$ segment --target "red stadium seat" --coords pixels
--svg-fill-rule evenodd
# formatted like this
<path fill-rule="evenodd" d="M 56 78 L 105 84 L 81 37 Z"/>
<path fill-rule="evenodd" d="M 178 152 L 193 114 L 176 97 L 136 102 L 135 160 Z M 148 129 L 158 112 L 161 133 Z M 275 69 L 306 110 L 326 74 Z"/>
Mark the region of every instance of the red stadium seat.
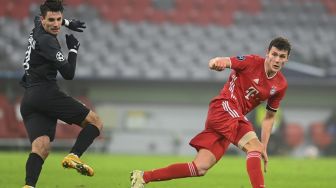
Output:
<path fill-rule="evenodd" d="M 107 20 L 112 22 L 115 23 L 123 19 L 125 19 L 125 10 L 127 6 L 127 4 L 126 0 L 122 0 L 106 1 L 99 0 L 102 1 L 101 3 L 97 4 L 96 5 L 102 16 L 104 18 Z"/>
<path fill-rule="evenodd" d="M 332 135 L 327 132 L 326 129 L 326 125 L 322 122 L 314 122 L 316 123 L 312 123 L 309 128 L 310 135 L 314 145 L 316 145 L 319 149 L 323 149 L 327 148 L 331 143 L 332 145 Z"/>
<path fill-rule="evenodd" d="M 260 0 L 242 0 L 238 1 L 235 2 L 237 2 L 237 6 L 236 6 L 238 10 L 245 12 L 248 12 L 252 14 L 256 14 L 256 13 L 260 12 L 262 6 Z"/>
<path fill-rule="evenodd" d="M 130 5 L 133 6 L 131 7 L 137 10 L 143 10 L 149 8 L 151 5 L 151 0 L 128 0 Z"/>
<path fill-rule="evenodd" d="M 98 9 L 99 9 L 105 5 L 106 4 L 106 0 L 88 0 L 88 3 L 92 5 Z"/>
<path fill-rule="evenodd" d="M 102 18 L 103 18 L 114 23 L 118 22 L 119 21 L 123 18 L 123 11 L 120 9 L 110 9 L 109 7 L 105 6 L 103 8 L 102 6 L 101 12 Z"/>
<path fill-rule="evenodd" d="M 287 145 L 291 148 L 295 148 L 299 146 L 304 143 L 304 131 L 303 126 L 297 123 L 290 123 L 285 126 L 284 134 L 284 138 Z"/>
<path fill-rule="evenodd" d="M 0 17 L 5 16 L 6 12 L 6 3 L 5 5 L 6 1 L 5 1 L 1 3 L 0 10 Z"/>
<path fill-rule="evenodd" d="M 122 9 L 123 13 L 123 17 L 124 19 L 129 21 L 132 22 L 137 22 L 144 21 L 146 16 L 145 14 L 145 10 L 143 9 L 137 9 L 131 6 L 127 6 Z"/>
<path fill-rule="evenodd" d="M 83 0 L 66 0 L 65 2 L 64 0 L 65 5 L 75 7 L 85 3 L 87 1 Z"/>
<path fill-rule="evenodd" d="M 6 7 L 7 15 L 8 16 L 15 19 L 20 20 L 21 20 L 29 16 L 29 8 L 31 3 L 30 1 L 20 0 L 15 1 L 17 2 L 10 1 L 12 2 L 7 3 Z"/>
<path fill-rule="evenodd" d="M 159 24 L 165 21 L 166 19 L 167 21 L 168 14 L 162 11 L 159 11 L 151 8 L 147 8 L 145 11 L 146 19 L 147 20 L 154 23 Z"/>
<path fill-rule="evenodd" d="M 20 106 L 22 98 L 23 97 L 17 97 L 17 98 L 15 102 L 12 106 L 12 112 L 13 116 L 12 119 L 13 123 L 11 127 L 11 130 L 16 132 L 17 136 L 22 138 L 26 138 L 27 136 L 27 134 L 23 121 L 20 111 Z"/>
<path fill-rule="evenodd" d="M 234 18 L 234 10 L 229 10 L 225 11 L 214 11 L 212 14 L 212 22 L 218 25 L 228 26 L 232 24 L 233 24 Z"/>
<path fill-rule="evenodd" d="M 189 15 L 186 13 L 181 12 L 181 11 L 174 10 L 167 12 L 167 20 L 173 23 L 180 24 L 182 25 L 183 24 L 189 23 Z"/>
<path fill-rule="evenodd" d="M 216 3 L 216 9 L 219 11 L 224 11 L 222 12 L 229 11 L 234 12 L 236 11 L 238 7 L 237 2 L 236 0 L 218 0 Z"/>
<path fill-rule="evenodd" d="M 11 138 L 26 137 L 26 132 L 24 126 L 19 126 L 18 122 L 16 119 L 15 110 L 15 106 L 8 102 L 8 100 L 5 96 L 1 95 L 0 96 L 0 122 L 1 130 L 0 137 Z"/>
<path fill-rule="evenodd" d="M 194 5 L 193 2 L 193 0 L 176 0 L 176 10 L 184 12 L 188 12 L 192 10 Z"/>
<path fill-rule="evenodd" d="M 8 127 L 10 126 L 8 124 L 10 123 L 9 118 L 9 110 L 8 112 L 9 105 L 5 96 L 1 95 L 0 96 L 0 138 L 8 138 L 13 137 L 13 136 L 10 131 Z"/>
<path fill-rule="evenodd" d="M 324 4 L 324 5 L 326 9 L 329 13 L 333 14 L 333 13 L 334 5 L 336 9 L 336 4 L 334 0 L 320 0 L 321 3 Z"/>
<path fill-rule="evenodd" d="M 196 24 L 203 25 L 207 25 L 213 20 L 212 17 L 212 11 L 205 9 L 204 10 L 194 11 L 191 12 L 190 17 L 191 22 Z"/>

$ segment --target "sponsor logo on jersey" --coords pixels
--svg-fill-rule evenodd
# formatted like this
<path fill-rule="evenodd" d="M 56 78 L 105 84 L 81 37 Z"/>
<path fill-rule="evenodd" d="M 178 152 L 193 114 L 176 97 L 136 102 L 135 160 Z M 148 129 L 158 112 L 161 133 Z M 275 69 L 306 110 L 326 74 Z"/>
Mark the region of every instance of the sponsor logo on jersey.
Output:
<path fill-rule="evenodd" d="M 245 56 L 240 56 L 242 55 L 238 56 L 237 55 L 237 59 L 241 61 L 245 60 Z"/>
<path fill-rule="evenodd" d="M 64 56 L 61 52 L 57 52 L 56 57 L 57 60 L 60 61 L 64 61 L 65 60 Z"/>
<path fill-rule="evenodd" d="M 275 86 L 272 86 L 270 90 L 270 95 L 274 95 L 276 91 L 276 90 Z"/>

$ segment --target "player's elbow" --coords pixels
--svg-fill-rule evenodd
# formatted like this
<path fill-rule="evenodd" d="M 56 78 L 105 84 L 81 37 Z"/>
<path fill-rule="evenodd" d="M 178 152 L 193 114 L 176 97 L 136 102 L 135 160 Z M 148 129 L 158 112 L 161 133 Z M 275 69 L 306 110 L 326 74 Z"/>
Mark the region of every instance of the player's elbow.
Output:
<path fill-rule="evenodd" d="M 63 74 L 62 77 L 66 80 L 73 80 L 74 78 L 74 74 Z"/>

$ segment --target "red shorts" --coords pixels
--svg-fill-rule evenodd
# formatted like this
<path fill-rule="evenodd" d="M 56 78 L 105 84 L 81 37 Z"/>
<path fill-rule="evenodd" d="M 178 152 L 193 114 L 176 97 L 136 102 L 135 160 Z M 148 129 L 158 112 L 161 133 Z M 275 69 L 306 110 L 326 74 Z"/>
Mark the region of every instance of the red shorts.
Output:
<path fill-rule="evenodd" d="M 239 141 L 245 134 L 254 130 L 252 125 L 245 117 L 241 112 L 238 107 L 236 101 L 218 98 L 215 98 L 210 102 L 207 119 L 205 124 L 205 128 L 202 132 L 197 135 L 190 141 L 190 145 L 196 149 L 197 151 L 203 148 L 207 149 L 213 153 L 218 161 L 225 153 L 230 143 L 232 143 L 237 146 Z"/>

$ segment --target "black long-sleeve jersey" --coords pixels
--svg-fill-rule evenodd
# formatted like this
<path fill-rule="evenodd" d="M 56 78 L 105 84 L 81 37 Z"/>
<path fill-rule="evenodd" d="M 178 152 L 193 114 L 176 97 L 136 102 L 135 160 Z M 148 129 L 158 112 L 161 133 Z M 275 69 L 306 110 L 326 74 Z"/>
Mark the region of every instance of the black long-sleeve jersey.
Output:
<path fill-rule="evenodd" d="M 56 35 L 53 35 L 45 31 L 40 22 L 39 17 L 36 17 L 34 21 L 35 26 L 29 36 L 28 41 L 28 46 L 27 50 L 25 54 L 25 59 L 23 65 L 25 72 L 22 78 L 21 83 L 22 87 L 30 87 L 42 84 L 49 83 L 55 83 L 56 81 L 57 72 L 59 71 L 64 79 L 69 80 L 73 79 L 74 77 L 76 66 L 77 53 L 70 51 L 68 55 L 68 59 L 66 59 L 61 50 L 61 47 L 57 38 Z"/>

